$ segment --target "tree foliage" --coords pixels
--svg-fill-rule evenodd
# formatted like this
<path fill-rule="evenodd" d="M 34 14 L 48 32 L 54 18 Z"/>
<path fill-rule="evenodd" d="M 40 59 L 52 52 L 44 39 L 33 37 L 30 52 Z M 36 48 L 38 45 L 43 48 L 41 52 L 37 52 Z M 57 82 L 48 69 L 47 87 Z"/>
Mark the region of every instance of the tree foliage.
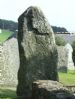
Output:
<path fill-rule="evenodd" d="M 12 31 L 18 30 L 17 29 L 18 25 L 17 22 L 5 20 L 4 19 L 0 19 L 0 29 L 6 29 Z"/>
<path fill-rule="evenodd" d="M 66 28 L 62 27 L 52 26 L 52 28 L 55 34 L 55 32 L 68 32 Z"/>

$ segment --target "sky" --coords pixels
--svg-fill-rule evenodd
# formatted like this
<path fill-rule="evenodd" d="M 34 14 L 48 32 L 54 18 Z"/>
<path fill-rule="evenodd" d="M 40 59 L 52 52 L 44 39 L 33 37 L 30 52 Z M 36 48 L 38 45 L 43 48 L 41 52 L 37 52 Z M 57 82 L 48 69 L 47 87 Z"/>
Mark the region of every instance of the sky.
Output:
<path fill-rule="evenodd" d="M 48 20 L 51 26 L 52 25 L 56 26 L 65 27 L 68 31 L 72 31 L 75 32 L 75 0 L 0 0 L 0 19 L 5 19 L 10 20 L 17 21 L 19 16 L 30 6 L 35 6 L 40 7 L 44 14 Z"/>

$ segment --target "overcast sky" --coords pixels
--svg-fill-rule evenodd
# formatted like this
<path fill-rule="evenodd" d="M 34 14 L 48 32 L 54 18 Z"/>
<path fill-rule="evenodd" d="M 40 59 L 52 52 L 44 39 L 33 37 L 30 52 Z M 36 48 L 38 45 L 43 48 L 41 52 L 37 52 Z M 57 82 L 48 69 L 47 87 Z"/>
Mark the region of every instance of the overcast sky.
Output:
<path fill-rule="evenodd" d="M 37 6 L 41 8 L 41 9 L 44 13 L 46 17 L 49 21 L 50 24 L 53 25 L 59 26 L 67 28 L 67 30 L 71 31 L 75 31 L 75 0 L 0 0 L 0 18 L 2 19 L 6 19 L 10 20 L 17 21 L 18 18 L 20 14 L 21 14 L 30 6 Z"/>

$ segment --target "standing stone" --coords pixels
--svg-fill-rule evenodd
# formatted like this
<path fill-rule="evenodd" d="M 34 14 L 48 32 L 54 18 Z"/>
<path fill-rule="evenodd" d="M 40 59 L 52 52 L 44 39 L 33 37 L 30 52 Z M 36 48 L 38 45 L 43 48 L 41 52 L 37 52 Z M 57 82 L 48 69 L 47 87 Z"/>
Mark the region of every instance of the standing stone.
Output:
<path fill-rule="evenodd" d="M 72 47 L 69 43 L 65 45 L 65 49 L 67 58 L 67 61 L 66 66 L 67 64 L 67 69 L 71 70 L 75 70 L 75 69 L 72 57 L 73 49 Z"/>
<path fill-rule="evenodd" d="M 9 85 L 11 87 L 16 87 L 18 82 L 17 77 L 17 75 L 19 67 L 19 57 L 18 42 L 16 37 L 16 33 L 13 33 L 12 35 L 7 38 L 4 42 L 0 42 L 0 86 L 1 84 L 7 86 Z"/>
<path fill-rule="evenodd" d="M 18 80 L 17 95 L 19 96 L 26 97 L 31 96 L 32 86 L 32 82 L 36 80 L 49 80 L 47 79 L 53 80 L 57 80 L 57 50 L 56 48 L 54 34 L 51 27 L 44 16 L 41 10 L 36 7 L 30 7 L 19 17 L 18 22 L 18 42 L 19 46 L 20 60 L 20 67 L 18 73 Z"/>
<path fill-rule="evenodd" d="M 16 86 L 18 82 L 17 77 L 17 75 L 19 67 L 19 54 L 18 47 L 18 43 L 16 38 L 12 37 L 13 38 L 10 38 L 4 42 L 2 43 L 4 44 L 0 44 L 0 84 L 12 86 Z"/>
<path fill-rule="evenodd" d="M 67 63 L 66 65 L 67 61 L 67 57 L 68 58 L 66 54 L 65 47 L 66 46 L 57 46 L 58 56 L 58 68 L 57 66 L 58 71 L 67 72 Z"/>
<path fill-rule="evenodd" d="M 3 58 L 3 44 L 1 42 L 0 45 L 0 81 L 1 79 L 2 74 L 1 73 L 2 73 L 3 63 L 4 63 Z M 1 80 L 0 83 L 2 82 Z"/>
<path fill-rule="evenodd" d="M 58 56 L 58 65 L 57 69 L 60 71 L 67 72 L 67 70 L 75 70 L 74 64 L 72 58 L 72 53 L 73 51 L 72 46 L 68 43 L 64 46 L 57 46 Z M 63 53 L 63 54 L 62 55 L 62 53 Z"/>

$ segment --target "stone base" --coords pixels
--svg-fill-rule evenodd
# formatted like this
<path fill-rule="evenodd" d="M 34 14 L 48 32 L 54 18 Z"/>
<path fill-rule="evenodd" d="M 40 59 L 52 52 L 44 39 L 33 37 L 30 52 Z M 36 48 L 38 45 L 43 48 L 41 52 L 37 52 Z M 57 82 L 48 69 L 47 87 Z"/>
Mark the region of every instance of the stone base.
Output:
<path fill-rule="evenodd" d="M 68 70 L 75 70 L 75 66 L 74 66 L 73 62 L 72 62 L 67 65 Z"/>
<path fill-rule="evenodd" d="M 68 90 L 68 89 L 58 82 L 57 81 L 43 80 L 37 80 L 39 81 L 35 81 L 33 84 L 32 89 L 32 99 L 75 99 L 75 96 L 69 91 Z"/>

